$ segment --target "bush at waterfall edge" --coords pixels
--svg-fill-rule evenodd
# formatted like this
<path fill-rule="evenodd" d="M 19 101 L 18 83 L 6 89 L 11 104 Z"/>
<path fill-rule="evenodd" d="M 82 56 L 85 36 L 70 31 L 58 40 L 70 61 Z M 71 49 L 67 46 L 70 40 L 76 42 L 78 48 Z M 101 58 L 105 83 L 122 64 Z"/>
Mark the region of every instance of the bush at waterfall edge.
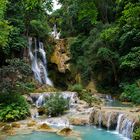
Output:
<path fill-rule="evenodd" d="M 133 140 L 140 140 L 140 128 L 137 128 L 135 132 L 133 134 Z"/>
<path fill-rule="evenodd" d="M 63 98 L 59 93 L 54 94 L 56 95 L 51 95 L 47 101 L 46 100 L 46 105 L 45 106 L 47 115 L 50 115 L 54 117 L 54 116 L 58 116 L 64 114 L 65 111 L 67 110 L 69 105 L 69 101 L 68 100 Z"/>
<path fill-rule="evenodd" d="M 75 92 L 79 93 L 78 94 L 79 99 L 82 100 L 83 100 L 89 104 L 89 106 L 92 106 L 92 103 L 99 104 L 101 103 L 101 101 L 98 97 L 98 100 L 97 97 L 95 97 L 92 93 L 85 89 L 83 87 L 81 84 L 73 84 L 75 85 L 70 85 L 68 90 Z"/>
<path fill-rule="evenodd" d="M 27 102 L 23 96 L 19 94 L 15 93 L 0 93 L 0 121 L 5 122 L 15 121 L 19 120 L 24 119 L 29 115 L 29 106 Z"/>
<path fill-rule="evenodd" d="M 121 100 L 123 101 L 132 102 L 136 104 L 140 104 L 140 87 L 137 81 L 136 83 L 132 84 L 125 84 L 123 87 L 123 92 L 120 97 Z"/>

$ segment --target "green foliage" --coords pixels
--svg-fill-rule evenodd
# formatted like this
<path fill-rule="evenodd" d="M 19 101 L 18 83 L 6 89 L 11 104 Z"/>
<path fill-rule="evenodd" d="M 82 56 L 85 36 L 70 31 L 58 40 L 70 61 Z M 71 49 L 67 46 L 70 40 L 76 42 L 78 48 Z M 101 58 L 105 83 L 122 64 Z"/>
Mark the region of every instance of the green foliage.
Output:
<path fill-rule="evenodd" d="M 139 140 L 140 138 L 140 128 L 136 128 L 138 129 L 133 133 L 133 140 Z"/>
<path fill-rule="evenodd" d="M 93 103 L 98 104 L 102 103 L 101 102 L 100 99 L 98 99 L 91 93 L 84 89 L 84 87 L 80 84 L 74 84 L 76 85 L 71 85 L 69 88 L 70 91 L 73 91 L 78 93 L 78 97 L 82 100 L 86 101 L 91 107 Z"/>
<path fill-rule="evenodd" d="M 140 47 L 135 47 L 133 48 L 132 48 L 130 52 L 126 55 L 122 57 L 121 56 L 120 63 L 121 63 L 120 66 L 123 70 L 124 68 L 127 69 L 135 69 L 140 67 Z"/>
<path fill-rule="evenodd" d="M 123 89 L 123 93 L 121 94 L 120 99 L 123 101 L 130 101 L 128 102 L 132 101 L 133 103 L 140 104 L 140 86 L 139 88 L 137 84 L 132 84 L 130 85 L 125 85 Z"/>
<path fill-rule="evenodd" d="M 71 85 L 69 88 L 70 91 L 78 92 L 78 93 L 82 92 L 83 88 L 84 87 L 80 84 L 74 84 L 76 85 Z"/>
<path fill-rule="evenodd" d="M 17 83 L 21 83 L 25 82 L 26 83 L 30 78 L 31 75 L 32 77 L 32 72 L 29 64 L 24 61 L 24 60 L 17 59 L 13 59 L 11 60 L 7 60 L 7 63 L 10 65 L 4 66 L 1 68 L 0 69 L 0 86 L 1 92 L 11 92 L 12 90 L 16 90 L 16 87 Z"/>
<path fill-rule="evenodd" d="M 91 93 L 86 90 L 82 90 L 82 92 L 79 92 L 78 95 L 80 99 L 85 101 L 90 105 L 88 106 L 92 106 L 94 104 L 100 104 L 101 102 L 101 100 L 100 99 L 96 99 L 98 98 L 96 97 Z"/>
<path fill-rule="evenodd" d="M 0 47 L 4 47 L 1 49 L 5 50 L 5 47 L 9 46 L 8 45 L 9 37 L 11 29 L 12 31 L 12 26 L 9 26 L 8 22 L 6 21 L 0 21 Z"/>
<path fill-rule="evenodd" d="M 15 89 L 16 87 L 16 92 L 21 92 L 23 94 L 31 92 L 33 92 L 35 89 L 36 88 L 35 83 L 31 82 L 18 82 L 20 81 L 16 82 L 16 86 Z"/>
<path fill-rule="evenodd" d="M 68 108 L 68 104 L 69 106 L 68 100 L 67 100 L 62 97 L 61 96 L 59 93 L 56 93 L 56 95 L 51 95 L 47 101 L 46 100 L 46 104 L 45 107 L 48 115 L 54 116 L 58 116 L 63 114 L 65 110 L 69 109 Z"/>
<path fill-rule="evenodd" d="M 29 115 L 29 106 L 24 98 L 24 96 L 23 98 L 20 94 L 10 93 L 11 94 L 5 93 L 0 93 L 0 121 L 6 122 L 11 121 L 15 121 L 19 120 L 24 119 Z"/>
<path fill-rule="evenodd" d="M 118 33 L 119 28 L 117 26 L 113 27 L 111 25 L 111 27 L 104 30 L 102 32 L 100 36 L 100 38 L 107 42 L 112 43 L 113 43 L 116 37 L 116 36 Z"/>
<path fill-rule="evenodd" d="M 6 0 L 0 0 L 0 20 L 4 18 L 4 14 L 6 10 L 6 5 L 8 1 Z"/>
<path fill-rule="evenodd" d="M 31 21 L 30 22 L 30 31 L 33 37 L 34 36 L 43 37 L 47 35 L 48 35 L 48 26 L 46 21 L 42 22 L 44 21 L 37 20 L 33 20 Z"/>
<path fill-rule="evenodd" d="M 90 22 L 93 24 L 95 24 L 97 19 L 97 10 L 94 2 L 89 0 L 90 1 L 86 1 L 85 1 L 80 0 L 75 2 L 79 2 L 79 3 L 78 7 L 79 5 L 78 17 L 80 21 L 81 21 L 86 18 L 90 19 Z"/>

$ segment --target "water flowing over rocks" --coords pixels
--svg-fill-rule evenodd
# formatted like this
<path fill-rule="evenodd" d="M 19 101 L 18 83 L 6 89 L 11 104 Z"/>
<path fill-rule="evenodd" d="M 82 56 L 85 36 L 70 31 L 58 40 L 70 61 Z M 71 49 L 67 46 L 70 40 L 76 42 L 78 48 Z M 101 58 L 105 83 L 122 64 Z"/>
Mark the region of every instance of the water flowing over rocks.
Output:
<path fill-rule="evenodd" d="M 73 129 L 73 125 L 81 126 L 88 125 L 93 125 L 97 127 L 98 128 L 104 128 L 110 131 L 114 130 L 116 134 L 121 134 L 125 137 L 131 139 L 133 130 L 139 125 L 139 112 L 136 111 L 139 109 L 128 108 L 124 108 L 122 111 L 122 108 L 118 107 L 111 107 L 95 105 L 91 108 L 85 101 L 81 100 L 78 98 L 78 94 L 75 92 L 64 91 L 66 92 L 60 92 L 62 93 L 58 94 L 64 98 L 69 100 L 69 110 L 65 112 L 64 116 L 54 117 L 44 115 L 40 116 L 39 109 L 41 112 L 46 99 L 46 101 L 53 94 L 57 94 L 57 92 L 32 93 L 28 95 L 33 104 L 32 106 L 33 106 L 31 110 L 31 115 L 32 119 L 30 119 L 13 123 L 7 124 L 0 124 L 1 128 L 1 131 L 5 132 L 9 135 L 13 135 L 21 133 L 27 133 L 34 131 L 52 132 L 64 136 L 78 136 L 78 133 L 76 133 L 71 129 Z"/>
<path fill-rule="evenodd" d="M 126 109 L 122 111 L 121 109 L 117 108 L 107 108 L 103 107 L 102 109 L 98 109 L 94 108 L 91 113 L 89 119 L 90 124 L 96 125 L 96 126 L 100 128 L 103 127 L 101 128 L 106 128 L 108 130 L 116 130 L 116 132 L 117 132 L 128 138 L 132 138 L 132 133 L 134 129 L 136 126 L 136 122 L 140 121 L 138 119 L 138 113 L 133 114 L 133 113 L 130 112 L 130 109 Z"/>
<path fill-rule="evenodd" d="M 44 49 L 44 46 L 42 42 L 38 42 L 35 37 L 34 41 L 33 38 L 30 37 L 29 40 L 29 54 L 31 62 L 32 68 L 32 70 L 34 74 L 35 79 L 40 83 L 42 84 L 46 84 L 52 86 L 53 86 L 53 84 L 49 77 L 48 78 L 47 64 L 46 53 Z"/>

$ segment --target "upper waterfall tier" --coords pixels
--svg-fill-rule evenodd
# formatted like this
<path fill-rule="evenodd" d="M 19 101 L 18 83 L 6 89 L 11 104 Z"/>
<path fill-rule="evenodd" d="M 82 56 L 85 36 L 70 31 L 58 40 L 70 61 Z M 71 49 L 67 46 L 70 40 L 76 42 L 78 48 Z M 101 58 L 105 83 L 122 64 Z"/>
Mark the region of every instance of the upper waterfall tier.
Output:
<path fill-rule="evenodd" d="M 44 46 L 42 42 L 39 42 L 37 45 L 37 41 L 35 38 L 34 40 L 31 38 L 29 38 L 29 55 L 31 60 L 32 70 L 34 74 L 36 80 L 43 84 L 47 84 L 48 85 L 53 86 L 53 84 L 49 77 L 48 78 L 47 64 L 46 53 L 44 49 Z"/>

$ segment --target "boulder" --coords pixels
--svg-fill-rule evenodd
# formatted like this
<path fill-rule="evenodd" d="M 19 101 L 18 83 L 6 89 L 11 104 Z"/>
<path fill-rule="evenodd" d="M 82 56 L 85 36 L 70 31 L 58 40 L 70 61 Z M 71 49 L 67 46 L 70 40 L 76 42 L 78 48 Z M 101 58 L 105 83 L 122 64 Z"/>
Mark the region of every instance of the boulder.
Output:
<path fill-rule="evenodd" d="M 31 121 L 27 123 L 28 128 L 29 127 L 32 127 L 37 125 L 37 122 L 33 120 L 31 120 Z"/>
<path fill-rule="evenodd" d="M 11 124 L 5 124 L 2 129 L 2 131 L 5 131 L 3 132 L 10 130 L 12 130 L 12 128 Z"/>
<path fill-rule="evenodd" d="M 46 130 L 51 129 L 51 127 L 45 123 L 42 124 L 37 128 L 42 129 Z"/>
<path fill-rule="evenodd" d="M 39 125 L 37 129 L 37 131 L 41 131 L 50 132 L 57 132 L 58 130 L 54 128 L 51 128 L 48 124 L 44 123 L 40 125 Z"/>
<path fill-rule="evenodd" d="M 69 137 L 70 136 L 74 136 L 79 137 L 80 135 L 80 134 L 72 130 L 71 128 L 67 127 L 65 128 L 64 128 L 57 132 L 58 135 L 63 136 Z"/>
<path fill-rule="evenodd" d="M 56 133 L 59 135 L 66 136 L 70 136 L 72 134 L 73 130 L 71 128 L 65 127 L 67 128 L 64 128 Z"/>
<path fill-rule="evenodd" d="M 16 122 L 14 122 L 10 125 L 14 128 L 20 128 L 20 123 Z"/>
<path fill-rule="evenodd" d="M 70 118 L 70 124 L 79 126 L 83 126 L 89 124 L 89 122 L 88 118 L 82 117 L 84 118 L 80 117 L 72 117 L 74 118 Z"/>

